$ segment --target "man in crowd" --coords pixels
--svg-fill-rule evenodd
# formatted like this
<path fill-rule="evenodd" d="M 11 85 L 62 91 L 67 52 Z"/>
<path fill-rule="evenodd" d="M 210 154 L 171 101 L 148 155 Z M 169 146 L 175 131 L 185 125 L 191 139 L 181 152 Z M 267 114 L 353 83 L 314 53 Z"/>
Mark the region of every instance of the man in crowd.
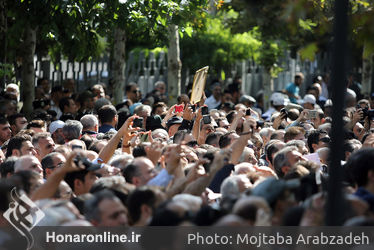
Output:
<path fill-rule="evenodd" d="M 179 100 L 185 107 L 177 112 L 174 106 L 165 106 L 163 121 L 157 128 L 138 127 L 138 118 L 148 119 L 151 112 L 158 105 L 146 100 L 140 101 L 140 91 L 136 83 L 126 85 L 126 97 L 134 115 L 126 114 L 122 122 L 118 122 L 117 110 L 108 99 L 100 98 L 94 103 L 97 114 L 87 114 L 78 119 L 74 117 L 65 122 L 53 121 L 47 127 L 51 134 L 22 129 L 12 137 L 10 127 L 6 119 L 0 120 L 0 141 L 7 158 L 1 157 L 0 171 L 6 180 L 0 179 L 0 197 L 8 197 L 9 191 L 1 189 L 6 183 L 26 190 L 29 195 L 56 225 L 80 223 L 96 226 L 173 226 L 188 224 L 211 226 L 238 223 L 242 225 L 296 225 L 319 226 L 323 225 L 325 194 L 321 192 L 329 180 L 325 170 L 330 165 L 326 154 L 330 146 L 331 116 L 314 106 L 315 98 L 304 98 L 305 108 L 317 111 L 317 117 L 308 117 L 309 112 L 289 110 L 287 95 L 276 92 L 271 96 L 272 108 L 261 118 L 248 108 L 255 100 L 240 93 L 240 84 L 237 82 L 229 88 L 238 91 L 226 100 L 233 100 L 232 111 L 225 105 L 212 105 L 211 109 L 217 109 L 202 115 L 203 106 L 210 101 L 204 99 L 197 105 L 191 106 L 187 97 Z M 345 153 L 340 160 L 347 160 L 343 201 L 352 202 L 350 212 L 344 220 L 356 219 L 360 216 L 369 221 L 368 215 L 373 203 L 373 182 L 371 165 L 374 143 L 374 137 L 360 110 L 355 107 L 346 108 L 344 143 Z M 299 97 L 298 89 L 304 76 L 298 74 L 290 91 L 290 99 Z M 221 86 L 215 85 L 212 96 L 216 102 L 221 101 Z M 68 112 L 71 98 L 58 101 L 64 112 Z M 41 181 L 34 185 L 30 181 L 36 174 Z M 66 188 L 65 181 L 71 189 Z"/>

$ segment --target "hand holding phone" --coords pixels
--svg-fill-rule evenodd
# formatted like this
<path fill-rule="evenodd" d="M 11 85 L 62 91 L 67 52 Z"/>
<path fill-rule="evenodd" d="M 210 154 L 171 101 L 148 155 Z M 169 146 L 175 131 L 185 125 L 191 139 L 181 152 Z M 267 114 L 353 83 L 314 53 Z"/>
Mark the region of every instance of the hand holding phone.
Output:
<path fill-rule="evenodd" d="M 209 113 L 208 108 L 207 106 L 203 106 L 202 108 L 201 106 L 201 111 L 203 116 L 206 115 L 210 114 Z"/>
<path fill-rule="evenodd" d="M 143 118 L 141 117 L 137 117 L 139 118 L 135 118 L 133 121 L 133 127 L 135 128 L 137 127 L 142 128 L 143 126 Z"/>

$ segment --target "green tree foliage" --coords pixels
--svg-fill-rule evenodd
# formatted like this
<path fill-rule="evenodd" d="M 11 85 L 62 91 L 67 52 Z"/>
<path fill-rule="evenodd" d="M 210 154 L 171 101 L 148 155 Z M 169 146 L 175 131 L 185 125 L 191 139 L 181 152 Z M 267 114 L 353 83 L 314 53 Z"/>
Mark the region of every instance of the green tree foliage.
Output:
<path fill-rule="evenodd" d="M 260 34 L 257 29 L 242 33 L 232 34 L 231 29 L 225 25 L 225 17 L 235 15 L 234 11 L 227 13 L 222 13 L 214 17 L 206 17 L 206 23 L 203 28 L 194 30 L 191 36 L 184 36 L 181 41 L 181 48 L 182 60 L 185 67 L 189 68 L 192 72 L 204 66 L 208 65 L 211 67 L 209 71 L 217 75 L 223 70 L 228 70 L 238 60 L 253 58 L 256 62 L 260 57 L 259 50 L 262 44 L 259 39 L 260 38 Z"/>

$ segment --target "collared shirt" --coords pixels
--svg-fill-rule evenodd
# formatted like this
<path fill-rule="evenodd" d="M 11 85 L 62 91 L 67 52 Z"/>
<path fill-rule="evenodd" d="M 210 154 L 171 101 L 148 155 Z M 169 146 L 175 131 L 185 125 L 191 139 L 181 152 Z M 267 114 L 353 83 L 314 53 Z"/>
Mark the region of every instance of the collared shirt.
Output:
<path fill-rule="evenodd" d="M 105 133 L 109 131 L 112 131 L 117 132 L 115 128 L 112 126 L 108 124 L 103 124 L 103 125 L 99 127 L 99 133 Z"/>
<path fill-rule="evenodd" d="M 147 184 L 147 185 L 154 186 L 167 187 L 169 183 L 173 178 L 173 175 L 170 175 L 167 171 L 166 169 L 162 169 L 160 173 L 149 181 Z"/>
<path fill-rule="evenodd" d="M 83 131 L 82 134 L 83 135 L 87 134 L 88 135 L 94 137 L 96 137 L 98 133 L 94 131 L 85 130 L 87 131 Z"/>
<path fill-rule="evenodd" d="M 206 99 L 205 103 L 208 107 L 209 110 L 217 108 L 221 103 L 221 101 L 219 100 L 217 101 L 212 94 L 210 97 Z"/>

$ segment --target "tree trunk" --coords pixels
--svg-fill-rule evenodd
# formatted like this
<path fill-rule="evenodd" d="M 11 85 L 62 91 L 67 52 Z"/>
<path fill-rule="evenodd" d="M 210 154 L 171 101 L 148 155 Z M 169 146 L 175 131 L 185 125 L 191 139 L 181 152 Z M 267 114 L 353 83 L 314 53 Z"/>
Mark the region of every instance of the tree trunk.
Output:
<path fill-rule="evenodd" d="M 126 33 L 124 29 L 116 28 L 114 32 L 114 38 L 113 53 L 111 67 L 112 65 L 113 83 L 113 94 L 114 104 L 118 104 L 122 102 L 124 95 L 125 73 L 125 67 L 126 37 Z"/>
<path fill-rule="evenodd" d="M 175 104 L 178 96 L 181 92 L 181 72 L 182 64 L 180 58 L 179 38 L 178 27 L 177 25 L 171 24 L 169 27 L 169 36 L 168 61 L 168 87 L 169 105 Z"/>
<path fill-rule="evenodd" d="M 36 42 L 36 29 L 31 28 L 28 24 L 25 31 L 25 39 L 23 45 L 23 49 L 22 72 L 22 77 L 23 111 L 27 117 L 30 117 L 33 110 L 32 103 L 34 99 L 35 77 L 34 58 Z"/>
<path fill-rule="evenodd" d="M 7 27 L 7 18 L 6 5 L 6 1 L 4 0 L 0 0 L 0 64 L 4 64 L 3 65 L 7 63 L 6 57 L 7 43 L 6 37 Z M 5 73 L 4 76 L 1 76 L 0 83 L 1 90 L 5 87 L 5 82 L 6 78 Z"/>
<path fill-rule="evenodd" d="M 266 111 L 270 106 L 270 98 L 272 94 L 274 89 L 273 82 L 273 78 L 271 77 L 270 70 L 265 68 L 264 67 L 263 73 L 262 80 L 264 91 L 263 99 L 264 101 L 264 110 Z"/>
<path fill-rule="evenodd" d="M 365 95 L 370 94 L 371 92 L 372 77 L 373 67 L 373 54 L 367 51 L 368 48 L 367 47 L 365 42 L 363 50 L 362 65 L 363 70 L 362 71 L 362 94 Z"/>

